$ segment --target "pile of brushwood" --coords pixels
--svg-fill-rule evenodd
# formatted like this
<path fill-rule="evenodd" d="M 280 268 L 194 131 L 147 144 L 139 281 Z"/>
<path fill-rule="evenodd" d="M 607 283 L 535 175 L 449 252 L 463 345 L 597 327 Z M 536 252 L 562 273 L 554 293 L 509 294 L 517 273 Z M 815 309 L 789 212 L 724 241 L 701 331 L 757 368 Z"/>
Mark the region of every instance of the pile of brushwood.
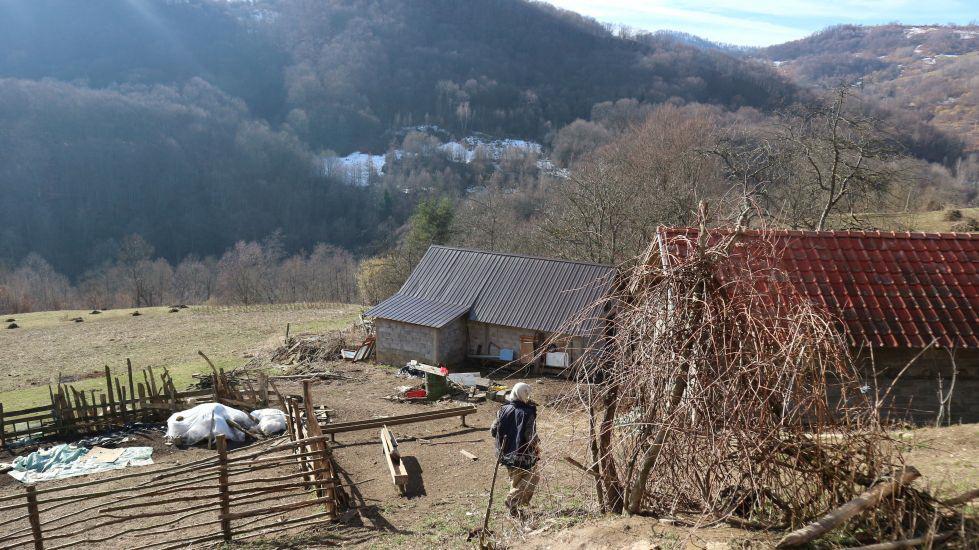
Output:
<path fill-rule="evenodd" d="M 271 363 L 281 365 L 306 365 L 313 363 L 340 359 L 340 352 L 346 345 L 346 341 L 342 333 L 335 332 L 328 334 L 302 334 L 289 338 L 285 345 L 278 347 L 271 356 Z"/>
<path fill-rule="evenodd" d="M 864 384 L 836 320 L 796 292 L 775 260 L 780 250 L 766 239 L 740 240 L 736 232 L 712 232 L 702 229 L 677 238 L 663 249 L 654 246 L 624 277 L 605 305 L 594 346 L 579 366 L 575 396 L 590 412 L 590 465 L 580 465 L 591 473 L 600 506 L 605 512 L 647 514 L 703 526 L 722 522 L 744 528 L 789 532 L 778 547 L 804 545 L 832 531 L 834 543 L 848 545 L 891 540 L 885 548 L 904 548 L 908 544 L 939 542 L 961 547 L 976 543 L 973 523 L 961 513 L 963 503 L 977 496 L 976 492 L 942 502 L 910 484 L 919 474 L 902 460 L 900 443 L 892 439 L 879 417 L 880 399 L 859 390 Z"/>

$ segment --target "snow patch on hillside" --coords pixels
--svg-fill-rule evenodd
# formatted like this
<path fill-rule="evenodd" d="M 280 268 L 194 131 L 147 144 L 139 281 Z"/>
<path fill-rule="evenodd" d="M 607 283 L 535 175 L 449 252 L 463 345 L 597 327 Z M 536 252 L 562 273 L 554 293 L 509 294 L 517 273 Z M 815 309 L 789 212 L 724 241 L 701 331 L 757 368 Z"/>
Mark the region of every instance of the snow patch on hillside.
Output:
<path fill-rule="evenodd" d="M 906 38 L 911 38 L 915 36 L 925 34 L 930 32 L 942 30 L 942 27 L 913 27 L 906 29 L 904 34 Z M 960 29 L 948 29 L 952 32 L 958 35 L 960 39 L 965 40 L 979 38 L 979 31 Z"/>
<path fill-rule="evenodd" d="M 500 162 L 509 152 L 542 154 L 542 146 L 536 142 L 518 139 L 489 139 L 477 136 L 469 136 L 459 141 L 451 141 L 441 144 L 438 149 L 452 162 L 469 164 L 478 158 L 484 158 L 496 164 Z M 373 154 L 361 152 L 355 152 L 345 156 L 328 156 L 321 159 L 325 175 L 338 177 L 350 185 L 367 186 L 385 174 L 384 170 L 389 154 L 400 160 L 405 153 L 400 149 L 394 149 L 385 154 Z M 560 171 L 548 159 L 538 159 L 537 164 L 538 169 L 562 178 Z"/>
<path fill-rule="evenodd" d="M 386 156 L 359 152 L 355 152 L 343 157 L 329 156 L 322 159 L 324 174 L 328 176 L 334 176 L 339 178 L 350 185 L 367 186 L 374 180 L 383 175 L 383 169 L 386 162 Z"/>

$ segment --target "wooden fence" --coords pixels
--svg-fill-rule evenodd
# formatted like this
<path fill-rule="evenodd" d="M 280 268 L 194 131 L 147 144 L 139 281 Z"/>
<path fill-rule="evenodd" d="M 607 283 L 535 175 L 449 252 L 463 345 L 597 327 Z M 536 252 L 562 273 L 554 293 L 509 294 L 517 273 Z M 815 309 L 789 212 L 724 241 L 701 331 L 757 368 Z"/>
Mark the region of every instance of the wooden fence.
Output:
<path fill-rule="evenodd" d="M 217 456 L 166 468 L 149 467 L 96 480 L 49 487 L 28 485 L 16 494 L 0 497 L 0 531 L 0 550 L 30 547 L 49 550 L 96 546 L 152 548 L 166 550 L 244 540 L 300 527 L 306 528 L 335 520 L 346 497 L 334 468 L 332 452 L 325 435 L 308 436 L 319 428 L 307 391 L 304 402 L 289 397 L 289 439 L 282 437 L 229 452 L 224 438 L 219 435 Z"/>
<path fill-rule="evenodd" d="M 105 389 L 80 390 L 69 384 L 57 384 L 56 388 L 49 386 L 50 403 L 19 410 L 6 410 L 0 402 L 0 446 L 5 447 L 15 438 L 22 437 L 75 436 L 102 432 L 134 422 L 161 421 L 173 412 L 201 400 L 213 401 L 236 407 L 253 408 L 269 405 L 269 382 L 264 373 L 258 373 L 256 378 L 236 377 L 232 380 L 222 369 L 217 369 L 211 364 L 210 388 L 178 391 L 167 368 L 156 374 L 151 367 L 141 370 L 142 378 L 135 377 L 132 363 L 128 359 L 126 377 L 113 377 L 109 367 L 105 367 Z"/>

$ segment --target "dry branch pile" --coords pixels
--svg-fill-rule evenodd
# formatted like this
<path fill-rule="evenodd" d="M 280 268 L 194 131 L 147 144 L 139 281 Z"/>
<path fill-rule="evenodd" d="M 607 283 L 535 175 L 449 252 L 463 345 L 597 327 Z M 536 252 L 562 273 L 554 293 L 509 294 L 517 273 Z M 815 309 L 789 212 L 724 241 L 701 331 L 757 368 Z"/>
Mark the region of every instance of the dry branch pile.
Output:
<path fill-rule="evenodd" d="M 340 358 L 340 350 L 346 346 L 346 340 L 340 332 L 329 334 L 305 334 L 290 338 L 286 345 L 281 346 L 274 351 L 271 358 L 272 363 L 282 365 L 296 365 L 335 360 Z"/>
<path fill-rule="evenodd" d="M 785 530 L 805 525 L 866 492 L 905 474 L 899 448 L 881 424 L 871 401 L 859 391 L 862 382 L 833 319 L 794 291 L 784 274 L 764 259 L 772 257 L 769 242 L 740 243 L 736 235 L 721 237 L 704 232 L 663 249 L 653 248 L 622 282 L 605 311 L 610 312 L 594 347 L 580 365 L 576 397 L 590 410 L 590 467 L 602 510 L 695 518 L 700 525 L 723 521 L 742 527 Z M 903 539 L 953 529 L 960 519 L 927 495 L 899 482 L 881 497 L 870 513 L 858 514 L 849 521 L 847 534 L 856 542 Z"/>

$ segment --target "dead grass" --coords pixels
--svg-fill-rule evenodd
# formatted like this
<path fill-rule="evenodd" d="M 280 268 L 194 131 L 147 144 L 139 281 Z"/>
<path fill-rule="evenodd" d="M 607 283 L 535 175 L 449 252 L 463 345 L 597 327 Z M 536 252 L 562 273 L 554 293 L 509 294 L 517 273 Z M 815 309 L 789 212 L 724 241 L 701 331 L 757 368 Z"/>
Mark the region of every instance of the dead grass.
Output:
<path fill-rule="evenodd" d="M 965 424 L 939 428 L 923 428 L 912 431 L 905 439 L 911 448 L 906 455 L 907 462 L 918 468 L 922 474 L 922 482 L 927 484 L 938 497 L 952 497 L 979 486 L 979 424 Z M 979 507 L 974 503 L 972 512 L 979 512 Z"/>
<path fill-rule="evenodd" d="M 860 219 L 866 221 L 866 225 L 872 226 L 882 230 L 934 232 L 950 232 L 955 230 L 954 226 L 964 220 L 972 219 L 979 220 L 979 207 L 969 208 L 959 208 L 951 207 L 947 209 L 923 212 L 899 213 L 875 213 L 857 215 Z M 954 209 L 960 211 L 962 216 L 961 220 L 950 220 L 948 216 L 949 211 Z"/>
<path fill-rule="evenodd" d="M 0 331 L 0 400 L 8 410 L 32 405 L 49 399 L 47 385 L 61 376 L 75 378 L 77 388 L 101 387 L 104 366 L 109 365 L 115 372 L 125 369 L 125 358 L 131 358 L 136 367 L 168 367 L 178 387 L 190 382 L 193 373 L 202 371 L 205 366 L 197 355 L 197 350 L 202 350 L 221 367 L 232 367 L 246 362 L 245 352 L 281 336 L 287 323 L 292 323 L 292 332 L 333 330 L 346 327 L 356 320 L 361 310 L 359 306 L 340 304 L 305 304 L 243 307 L 192 307 L 169 314 L 169 308 L 140 308 L 141 316 L 131 317 L 132 309 L 110 310 L 93 316 L 89 311 L 59 311 L 12 315 L 21 328 Z M 70 320 L 80 316 L 84 322 L 77 323 Z"/>
<path fill-rule="evenodd" d="M 463 429 L 456 418 L 395 427 L 394 432 L 402 438 L 402 451 L 418 478 L 407 498 L 398 495 L 388 476 L 375 430 L 340 435 L 334 452 L 339 463 L 358 485 L 364 505 L 362 526 L 357 516 L 349 524 L 251 542 L 247 548 L 300 548 L 333 546 L 339 540 L 344 547 L 417 549 L 474 547 L 465 538 L 470 529 L 480 526 L 494 466 L 493 443 L 487 431 L 499 405 L 482 403 Z M 343 305 L 325 305 L 310 309 L 266 308 L 192 308 L 172 315 L 163 310 L 141 310 L 145 315 L 133 319 L 125 310 L 90 316 L 85 312 L 52 312 L 18 316 L 23 329 L 0 332 L 0 364 L 18 368 L 18 377 L 2 376 L 6 396 L 24 396 L 47 388 L 32 389 L 19 377 L 34 377 L 30 364 L 48 372 L 83 373 L 97 370 L 106 362 L 117 369 L 129 354 L 137 364 L 169 365 L 178 375 L 202 369 L 195 350 L 203 349 L 225 365 L 244 363 L 243 355 L 278 343 L 286 322 L 292 322 L 294 332 L 336 329 L 355 320 L 360 308 Z M 571 433 L 587 416 L 556 408 L 555 400 L 569 389 L 564 380 L 529 379 L 541 407 L 540 427 L 549 437 L 544 463 L 546 483 L 532 503 L 542 520 L 534 521 L 527 534 L 501 510 L 506 487 L 505 472 L 497 483 L 492 529 L 513 547 L 528 548 L 738 548 L 770 548 L 777 536 L 722 527 L 699 529 L 665 525 L 652 518 L 599 518 L 581 511 L 594 508 L 594 490 L 581 474 L 561 459 L 568 455 L 586 459 L 586 450 L 576 446 L 580 438 Z M 910 446 L 908 461 L 923 471 L 922 481 L 936 487 L 939 495 L 954 494 L 979 484 L 979 424 L 915 430 L 899 438 Z M 328 366 L 348 378 L 315 384 L 314 401 L 332 408 L 336 422 L 427 410 L 438 405 L 392 403 L 382 399 L 398 386 L 418 382 L 396 377 L 394 369 L 368 364 L 337 363 Z M 157 459 L 161 466 L 186 462 L 209 455 L 210 451 L 161 449 Z M 301 392 L 298 383 L 282 383 L 280 389 L 289 395 Z M 433 446 L 403 436 L 413 436 L 440 442 L 460 442 Z M 15 483 L 0 484 L 0 494 L 20 488 Z M 475 463 L 460 455 L 460 448 L 477 454 Z M 83 324 L 65 321 L 79 314 L 86 316 Z"/>

